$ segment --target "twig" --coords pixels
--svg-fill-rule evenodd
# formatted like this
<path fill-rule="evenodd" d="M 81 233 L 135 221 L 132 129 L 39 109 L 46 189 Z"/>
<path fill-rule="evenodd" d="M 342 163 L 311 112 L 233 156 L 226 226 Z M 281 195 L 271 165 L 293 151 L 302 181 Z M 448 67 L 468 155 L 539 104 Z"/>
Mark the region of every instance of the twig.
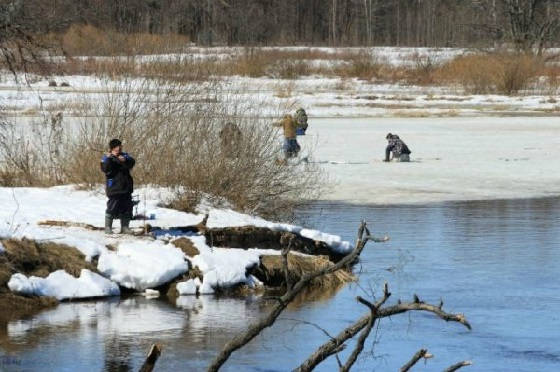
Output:
<path fill-rule="evenodd" d="M 472 361 L 461 361 L 451 366 L 444 370 L 444 372 L 453 372 L 463 367 L 472 365 Z"/>
<path fill-rule="evenodd" d="M 406 372 L 416 364 L 420 359 L 425 358 L 423 359 L 428 359 L 433 357 L 433 355 L 429 353 L 427 349 L 421 349 L 416 353 L 414 355 L 410 361 L 409 361 L 404 365 L 400 368 L 400 372 Z"/>
<path fill-rule="evenodd" d="M 353 337 L 365 327 L 366 327 L 371 317 L 371 313 L 362 317 L 353 324 L 342 331 L 334 338 L 321 345 L 316 351 L 295 370 L 299 372 L 312 370 L 320 363 L 333 354 L 333 349 L 337 348 L 349 339 Z M 454 321 L 462 324 L 470 330 L 471 326 L 466 319 L 463 314 L 455 314 L 447 313 L 437 306 L 421 302 L 417 303 L 399 303 L 395 305 L 379 308 L 376 317 L 378 319 L 410 311 L 427 311 L 435 314 L 444 320 L 449 321 Z"/>
<path fill-rule="evenodd" d="M 360 334 L 356 346 L 352 352 L 344 366 L 340 367 L 340 372 L 348 372 L 352 366 L 356 361 L 359 355 L 363 350 L 365 342 L 371 331 L 374 325 L 377 318 L 377 313 L 378 309 L 382 306 L 391 295 L 388 288 L 388 284 L 386 281 L 384 285 L 384 290 L 383 297 L 374 304 L 373 304 L 359 296 L 357 297 L 357 301 L 368 307 L 370 309 L 371 313 L 367 323 L 364 329 Z M 367 233 L 369 234 L 369 230 Z"/>

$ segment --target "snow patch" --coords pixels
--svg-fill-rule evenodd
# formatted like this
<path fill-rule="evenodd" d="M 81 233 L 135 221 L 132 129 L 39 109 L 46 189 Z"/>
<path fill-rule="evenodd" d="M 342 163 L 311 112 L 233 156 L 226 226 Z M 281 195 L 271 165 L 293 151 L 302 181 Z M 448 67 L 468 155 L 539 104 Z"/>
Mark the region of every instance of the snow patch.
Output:
<path fill-rule="evenodd" d="M 11 291 L 22 295 L 35 296 L 45 296 L 54 297 L 60 300 L 96 297 L 115 296 L 120 295 L 119 287 L 113 282 L 87 269 L 82 269 L 79 279 L 74 277 L 63 270 L 59 270 L 52 273 L 47 277 L 43 278 L 32 276 L 28 278 L 24 275 L 20 273 L 13 274 L 8 283 L 8 286 Z"/>
<path fill-rule="evenodd" d="M 184 273 L 188 270 L 188 264 L 182 251 L 175 247 L 156 240 L 157 241 L 140 241 L 121 243 L 118 247 L 116 252 L 107 251 L 100 256 L 98 263 L 98 270 L 104 275 L 124 287 L 141 291 L 161 285 Z"/>

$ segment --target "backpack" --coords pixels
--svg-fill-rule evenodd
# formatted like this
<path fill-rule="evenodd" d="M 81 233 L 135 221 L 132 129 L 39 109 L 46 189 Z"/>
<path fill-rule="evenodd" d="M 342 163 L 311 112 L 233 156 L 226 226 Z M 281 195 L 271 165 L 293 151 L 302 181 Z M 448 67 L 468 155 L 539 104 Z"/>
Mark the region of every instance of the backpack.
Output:
<path fill-rule="evenodd" d="M 295 119 L 296 123 L 298 129 L 303 129 L 304 132 L 306 130 L 308 126 L 307 122 L 308 118 L 306 113 L 304 109 L 302 108 L 301 108 L 296 111 L 295 115 Z"/>

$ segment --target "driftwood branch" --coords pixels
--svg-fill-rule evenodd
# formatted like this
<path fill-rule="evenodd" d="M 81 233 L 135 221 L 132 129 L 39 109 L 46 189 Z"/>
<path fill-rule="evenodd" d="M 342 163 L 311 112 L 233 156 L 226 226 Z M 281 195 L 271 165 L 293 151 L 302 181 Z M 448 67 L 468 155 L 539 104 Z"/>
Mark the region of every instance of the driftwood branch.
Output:
<path fill-rule="evenodd" d="M 333 354 L 333 350 L 338 348 L 365 328 L 373 315 L 369 314 L 362 317 L 353 324 L 342 331 L 335 337 L 331 339 L 322 345 L 299 366 L 296 371 L 300 372 L 313 370 L 317 365 Z M 471 326 L 468 322 L 463 314 L 454 314 L 445 312 L 438 306 L 429 304 L 422 302 L 416 295 L 415 302 L 407 303 L 400 302 L 395 305 L 381 307 L 377 310 L 376 317 L 378 319 L 410 311 L 425 311 L 433 313 L 444 320 L 457 322 L 462 324 L 470 330 Z"/>
<path fill-rule="evenodd" d="M 455 364 L 451 366 L 444 370 L 444 372 L 453 372 L 463 367 L 472 365 L 472 361 L 462 361 L 460 362 Z"/>
<path fill-rule="evenodd" d="M 139 372 L 152 372 L 158 359 L 161 355 L 162 349 L 161 345 L 157 344 L 153 344 L 151 347 L 149 352 L 144 363 L 140 369 Z"/>
<path fill-rule="evenodd" d="M 421 349 L 416 353 L 414 355 L 410 361 L 409 361 L 404 365 L 400 368 L 400 372 L 406 372 L 410 370 L 418 361 L 424 358 L 424 359 L 428 359 L 433 357 L 433 355 L 429 353 L 427 349 Z"/>
<path fill-rule="evenodd" d="M 380 300 L 373 304 L 359 296 L 357 297 L 357 301 L 361 303 L 369 308 L 371 313 L 365 327 L 360 334 L 356 346 L 349 357 L 344 365 L 340 367 L 340 372 L 348 372 L 352 366 L 356 361 L 359 355 L 363 350 L 366 339 L 368 338 L 377 318 L 377 314 L 378 310 L 386 301 L 391 295 L 388 288 L 388 284 L 385 282 L 383 296 Z"/>
<path fill-rule="evenodd" d="M 433 313 L 442 319 L 446 321 L 454 321 L 462 324 L 470 330 L 472 329 L 471 325 L 466 319 L 464 315 L 460 313 L 457 314 L 447 313 L 438 306 L 433 305 L 421 302 L 416 302 L 412 303 L 401 303 L 396 305 L 390 306 L 380 309 L 378 314 L 379 318 L 386 317 L 410 311 L 425 311 Z"/>
<path fill-rule="evenodd" d="M 358 236 L 354 250 L 335 264 L 305 275 L 297 282 L 282 296 L 278 298 L 278 301 L 271 311 L 267 316 L 251 325 L 244 333 L 237 336 L 228 342 L 208 367 L 208 371 L 217 371 L 228 359 L 232 353 L 245 345 L 258 335 L 264 329 L 271 326 L 286 307 L 313 279 L 327 274 L 332 273 L 345 267 L 354 261 L 359 256 L 370 239 L 364 233 L 366 227 L 366 223 L 362 222 L 359 229 Z"/>

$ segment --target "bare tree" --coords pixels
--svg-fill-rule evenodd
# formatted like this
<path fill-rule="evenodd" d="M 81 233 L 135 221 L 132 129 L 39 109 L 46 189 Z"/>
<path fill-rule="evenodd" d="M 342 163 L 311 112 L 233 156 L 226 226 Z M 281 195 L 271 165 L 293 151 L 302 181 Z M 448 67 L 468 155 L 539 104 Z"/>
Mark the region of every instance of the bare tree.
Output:
<path fill-rule="evenodd" d="M 542 54 L 542 50 L 546 42 L 550 40 L 557 30 L 559 26 L 558 1 L 544 0 L 504 0 L 505 10 L 508 16 L 511 36 L 513 42 L 520 51 L 529 52 L 536 48 L 538 50 L 538 54 Z"/>

